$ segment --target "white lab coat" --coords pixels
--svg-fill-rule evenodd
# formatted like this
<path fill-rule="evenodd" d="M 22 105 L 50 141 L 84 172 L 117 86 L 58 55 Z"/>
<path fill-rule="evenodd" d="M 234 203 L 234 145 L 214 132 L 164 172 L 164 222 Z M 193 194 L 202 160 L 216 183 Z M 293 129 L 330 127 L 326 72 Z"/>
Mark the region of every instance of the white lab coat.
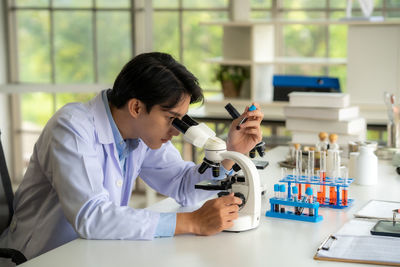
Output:
<path fill-rule="evenodd" d="M 138 175 L 149 185 L 157 191 L 173 198 L 182 205 L 193 205 L 215 193 L 194 189 L 194 185 L 202 180 L 211 178 L 211 169 L 201 176 L 197 171 L 198 167 L 192 162 L 183 161 L 179 153 L 169 141 L 159 149 L 151 150 L 140 139 L 137 147 L 127 157 L 125 177 L 121 170 L 112 132 L 100 94 L 86 104 L 76 103 L 69 104 L 60 109 L 48 122 L 36 144 L 24 179 L 16 193 L 14 203 L 15 212 L 10 226 L 0 238 L 0 247 L 8 247 L 20 250 L 29 259 L 77 238 L 98 239 L 153 239 L 160 214 L 149 210 L 136 210 L 127 206 L 135 180 Z"/>

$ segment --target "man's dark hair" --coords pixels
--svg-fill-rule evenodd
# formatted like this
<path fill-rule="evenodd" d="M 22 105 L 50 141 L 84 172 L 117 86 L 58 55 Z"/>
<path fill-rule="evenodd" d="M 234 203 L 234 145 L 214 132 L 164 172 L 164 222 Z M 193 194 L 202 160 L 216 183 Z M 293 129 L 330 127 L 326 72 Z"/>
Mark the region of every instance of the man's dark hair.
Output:
<path fill-rule="evenodd" d="M 113 89 L 108 92 L 108 98 L 112 105 L 118 108 L 123 107 L 129 99 L 136 98 L 143 102 L 146 107 L 148 113 L 154 105 L 159 105 L 167 109 L 175 107 L 180 101 L 185 94 L 191 96 L 190 103 L 195 103 L 203 100 L 203 94 L 198 82 L 197 78 L 182 65 L 175 60 L 168 54 L 156 52 L 141 54 L 135 57 L 124 66 L 114 82 Z"/>

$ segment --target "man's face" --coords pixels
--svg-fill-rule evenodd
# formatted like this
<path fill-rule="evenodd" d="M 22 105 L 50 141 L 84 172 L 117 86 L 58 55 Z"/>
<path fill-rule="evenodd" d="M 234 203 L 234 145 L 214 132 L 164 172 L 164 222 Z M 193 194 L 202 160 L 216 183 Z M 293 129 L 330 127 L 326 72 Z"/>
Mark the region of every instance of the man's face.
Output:
<path fill-rule="evenodd" d="M 172 121 L 176 118 L 182 118 L 188 111 L 189 106 L 190 102 L 190 96 L 185 95 L 182 99 L 174 108 L 166 110 L 159 105 L 153 106 L 149 114 L 145 112 L 141 114 L 140 119 L 140 132 L 139 137 L 144 141 L 146 145 L 152 149 L 157 149 L 161 147 L 163 143 L 165 143 L 172 139 L 173 136 L 177 136 L 180 132 L 176 128 L 172 126 Z"/>

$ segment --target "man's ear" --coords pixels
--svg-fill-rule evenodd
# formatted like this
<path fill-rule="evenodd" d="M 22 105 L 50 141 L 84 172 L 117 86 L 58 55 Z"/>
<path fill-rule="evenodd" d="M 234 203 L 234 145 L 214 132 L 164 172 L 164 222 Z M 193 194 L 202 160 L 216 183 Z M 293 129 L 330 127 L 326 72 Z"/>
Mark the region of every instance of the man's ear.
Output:
<path fill-rule="evenodd" d="M 133 118 L 138 118 L 138 117 L 141 113 L 145 112 L 145 106 L 143 102 L 135 98 L 131 98 L 127 103 L 128 110 L 130 114 Z"/>

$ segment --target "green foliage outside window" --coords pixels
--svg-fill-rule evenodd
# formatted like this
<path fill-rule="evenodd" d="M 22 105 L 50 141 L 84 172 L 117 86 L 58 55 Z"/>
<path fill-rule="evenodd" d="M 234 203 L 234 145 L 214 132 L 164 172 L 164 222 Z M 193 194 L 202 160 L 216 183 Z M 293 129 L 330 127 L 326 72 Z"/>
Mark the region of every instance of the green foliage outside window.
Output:
<path fill-rule="evenodd" d="M 50 11 L 45 9 L 29 10 L 20 10 L 16 9 L 19 78 L 19 82 L 25 83 L 48 84 L 52 83 L 69 84 L 95 83 L 95 63 L 98 71 L 97 82 L 105 84 L 112 84 L 116 76 L 122 68 L 132 57 L 131 19 L 129 11 L 97 11 L 96 16 L 97 60 L 94 62 L 93 35 L 92 11 L 53 11 L 54 27 L 54 41 L 53 45 L 54 69 L 51 64 Z M 54 95 L 47 93 L 38 92 L 21 94 L 21 115 L 24 129 L 39 130 L 44 126 L 55 110 L 70 102 L 86 102 L 96 94 L 94 93 L 58 93 Z M 48 7 L 49 1 L 20 0 L 16 2 L 16 6 L 37 8 Z M 86 7 L 83 1 L 74 2 L 60 0 L 52 2 L 54 7 Z M 120 0 L 113 2 L 118 7 L 126 7 L 127 0 Z M 98 7 L 106 7 L 106 3 L 102 1 L 96 1 Z M 93 3 L 89 0 L 89 7 Z"/>
<path fill-rule="evenodd" d="M 94 1 L 99 8 L 118 8 L 123 9 L 110 11 L 98 10 L 96 14 L 96 29 L 92 26 L 93 14 L 92 10 L 78 11 L 53 11 L 54 27 L 54 55 L 55 70 L 51 66 L 50 13 L 49 9 L 38 9 L 49 7 L 50 0 L 15 0 L 17 23 L 18 75 L 20 83 L 95 83 L 112 83 L 117 74 L 123 66 L 132 56 L 131 18 L 129 9 L 131 1 L 127 0 L 52 0 L 53 7 L 92 7 Z M 204 59 L 222 55 L 222 26 L 202 26 L 200 22 L 222 19 L 228 19 L 228 0 L 153 0 L 154 11 L 153 16 L 153 50 L 170 53 L 198 77 L 202 88 L 206 90 L 220 88 L 219 84 L 213 79 L 215 66 L 204 61 Z M 347 27 L 342 25 L 293 25 L 289 24 L 282 27 L 282 55 L 290 57 L 321 57 L 346 58 Z M 70 101 L 87 101 L 95 94 L 67 94 L 30 93 L 22 95 L 22 120 L 42 127 L 54 111 Z M 281 2 L 281 7 L 294 10 L 277 13 L 280 18 L 298 20 L 314 18 L 325 18 L 327 12 L 321 11 L 300 10 L 304 8 L 326 8 L 328 1 L 331 8 L 341 9 L 329 13 L 330 18 L 338 19 L 344 16 L 345 1 L 299 0 L 286 0 Z M 287 74 L 326 75 L 339 77 L 342 89 L 346 88 L 346 66 L 313 66 L 304 64 L 281 66 L 279 70 Z M 251 18 L 264 19 L 272 17 L 272 0 L 251 0 L 252 8 L 258 9 L 251 12 Z M 385 5 L 390 8 L 400 8 L 399 1 L 386 0 Z M 388 17 L 399 17 L 400 13 L 396 10 L 386 12 Z M 379 0 L 374 2 L 377 8 L 382 8 L 384 0 Z M 183 8 L 189 8 L 180 15 L 178 7 L 181 2 Z M 214 95 L 215 91 L 205 91 L 206 97 Z M 93 46 L 96 39 L 97 54 L 93 54 Z M 37 9 L 19 10 L 18 7 L 32 7 Z M 218 8 L 214 11 L 201 10 L 201 8 Z M 358 8 L 358 3 L 354 0 L 354 7 Z M 92 38 L 95 29 L 97 39 Z M 96 63 L 98 72 L 97 76 L 94 67 Z M 373 13 L 380 15 L 378 10 Z M 329 45 L 326 41 L 329 36 Z"/>

